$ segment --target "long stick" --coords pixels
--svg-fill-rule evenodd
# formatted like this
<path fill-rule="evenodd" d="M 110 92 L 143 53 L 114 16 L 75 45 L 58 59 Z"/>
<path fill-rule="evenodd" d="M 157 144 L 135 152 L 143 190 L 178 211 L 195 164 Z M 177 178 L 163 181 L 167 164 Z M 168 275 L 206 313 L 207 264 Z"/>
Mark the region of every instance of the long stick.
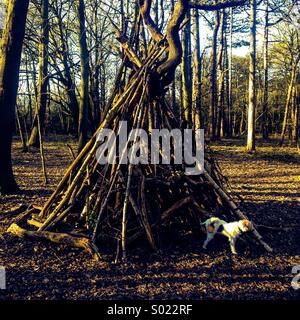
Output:
<path fill-rule="evenodd" d="M 122 256 L 123 260 L 126 259 L 126 241 L 127 221 L 127 213 L 128 203 L 129 193 L 133 168 L 132 164 L 130 164 L 128 170 L 128 176 L 126 190 L 125 194 L 125 198 L 123 207 L 122 222 L 121 244 L 122 246 Z"/>

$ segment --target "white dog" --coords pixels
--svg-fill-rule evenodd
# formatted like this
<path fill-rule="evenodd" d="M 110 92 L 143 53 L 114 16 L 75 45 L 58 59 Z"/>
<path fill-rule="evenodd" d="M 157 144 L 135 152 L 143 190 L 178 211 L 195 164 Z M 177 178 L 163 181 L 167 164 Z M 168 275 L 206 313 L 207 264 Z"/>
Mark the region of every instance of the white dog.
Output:
<path fill-rule="evenodd" d="M 202 248 L 207 249 L 208 244 L 214 237 L 218 233 L 219 233 L 227 237 L 229 240 L 231 251 L 233 254 L 237 254 L 235 246 L 236 241 L 239 236 L 243 233 L 248 232 L 253 230 L 253 224 L 248 220 L 242 220 L 234 222 L 228 223 L 225 221 L 215 217 L 212 217 L 204 222 L 202 225 L 204 225 L 206 230 L 207 236 Z"/>

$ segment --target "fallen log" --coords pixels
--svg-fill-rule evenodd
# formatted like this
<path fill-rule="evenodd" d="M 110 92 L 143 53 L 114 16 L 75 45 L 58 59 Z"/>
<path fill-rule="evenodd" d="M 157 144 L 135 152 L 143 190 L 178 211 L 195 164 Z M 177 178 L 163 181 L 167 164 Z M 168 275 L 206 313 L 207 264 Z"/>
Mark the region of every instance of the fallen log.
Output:
<path fill-rule="evenodd" d="M 88 238 L 82 237 L 76 237 L 72 235 L 65 233 L 58 233 L 46 231 L 29 231 L 22 228 L 15 223 L 13 223 L 7 230 L 6 232 L 14 235 L 20 238 L 27 238 L 35 240 L 39 240 L 48 241 L 56 244 L 65 245 L 77 248 L 84 249 L 87 253 L 91 255 L 97 260 L 101 259 L 98 251 Z"/>

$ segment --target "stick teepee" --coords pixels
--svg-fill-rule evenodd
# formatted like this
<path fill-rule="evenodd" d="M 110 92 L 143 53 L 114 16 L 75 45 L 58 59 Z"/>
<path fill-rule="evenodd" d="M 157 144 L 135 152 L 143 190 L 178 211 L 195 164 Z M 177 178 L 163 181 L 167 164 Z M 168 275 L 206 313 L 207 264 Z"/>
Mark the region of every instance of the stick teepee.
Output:
<path fill-rule="evenodd" d="M 159 236 L 163 226 L 180 216 L 184 223 L 198 223 L 213 214 L 221 213 L 231 219 L 246 218 L 225 190 L 226 180 L 222 175 L 208 147 L 205 158 L 205 169 L 203 174 L 198 176 L 186 176 L 185 165 L 110 164 L 102 165 L 98 163 L 96 155 L 99 145 L 96 137 L 103 129 L 108 128 L 117 132 L 119 121 L 127 121 L 129 128 L 142 128 L 151 135 L 152 130 L 166 128 L 170 130 L 178 128 L 178 124 L 164 96 L 168 86 L 173 81 L 176 67 L 181 63 L 182 53 L 179 35 L 188 7 L 188 1 L 178 0 L 164 36 L 159 32 L 150 16 L 151 1 L 140 1 L 140 3 L 133 34 L 139 33 L 143 22 L 151 36 L 151 42 L 148 48 L 144 48 L 142 59 L 132 47 L 133 41 L 126 38 L 117 28 L 117 38 L 126 54 L 117 79 L 114 93 L 108 104 L 100 127 L 66 172 L 63 178 L 52 195 L 42 209 L 31 207 L 24 213 L 9 227 L 8 231 L 18 236 L 36 239 L 45 239 L 58 243 L 64 243 L 84 249 L 98 257 L 102 247 L 108 244 L 114 247 L 125 259 L 128 246 L 135 243 L 140 239 L 146 239 L 153 250 L 159 246 Z M 268 251 L 272 250 L 255 230 L 252 234 L 253 238 Z M 131 70 L 125 84 L 121 85 L 125 70 Z M 28 224 L 24 228 L 19 225 Z"/>

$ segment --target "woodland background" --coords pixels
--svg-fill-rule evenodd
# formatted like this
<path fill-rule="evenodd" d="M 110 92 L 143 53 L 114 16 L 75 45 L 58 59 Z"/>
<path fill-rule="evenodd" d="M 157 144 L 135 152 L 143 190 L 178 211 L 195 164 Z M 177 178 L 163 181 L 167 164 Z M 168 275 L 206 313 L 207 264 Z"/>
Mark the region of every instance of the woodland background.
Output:
<path fill-rule="evenodd" d="M 255 111 L 255 131 L 266 139 L 271 135 L 279 136 L 282 145 L 286 136 L 291 142 L 297 143 L 299 135 L 299 114 L 297 100 L 297 89 L 299 82 L 299 2 L 294 0 L 283 0 L 277 1 L 268 0 L 264 1 L 251 1 L 251 9 L 247 1 L 227 1 L 224 9 L 213 10 L 213 2 L 205 1 L 202 10 L 191 9 L 181 34 L 183 50 L 182 66 L 177 69 L 175 82 L 167 93 L 171 105 L 181 122 L 186 121 L 192 126 L 205 128 L 208 135 L 212 140 L 218 140 L 224 137 L 241 136 L 247 134 L 247 121 L 253 121 L 250 110 L 253 103 Z M 17 120 L 25 150 L 28 146 L 38 146 L 36 113 L 38 112 L 43 133 L 53 133 L 78 135 L 83 140 L 97 128 L 107 100 L 110 95 L 122 56 L 122 50 L 116 38 L 116 30 L 112 23 L 116 25 L 122 33 L 130 37 L 132 25 L 137 14 L 138 1 L 120 1 L 113 3 L 99 0 L 71 1 L 31 1 L 27 20 L 21 66 L 17 106 Z M 175 2 L 155 0 L 152 7 L 152 16 L 159 29 L 164 32 Z M 144 29 L 144 40 L 129 39 L 137 52 L 144 51 L 149 35 Z M 255 72 L 253 92 L 249 92 L 249 74 L 252 68 Z M 5 15 L 4 1 L 2 1 L 2 20 Z M 254 146 L 248 140 L 248 147 L 254 150 Z M 257 97 L 249 98 L 249 93 Z M 250 56 L 248 48 L 251 44 Z"/>

